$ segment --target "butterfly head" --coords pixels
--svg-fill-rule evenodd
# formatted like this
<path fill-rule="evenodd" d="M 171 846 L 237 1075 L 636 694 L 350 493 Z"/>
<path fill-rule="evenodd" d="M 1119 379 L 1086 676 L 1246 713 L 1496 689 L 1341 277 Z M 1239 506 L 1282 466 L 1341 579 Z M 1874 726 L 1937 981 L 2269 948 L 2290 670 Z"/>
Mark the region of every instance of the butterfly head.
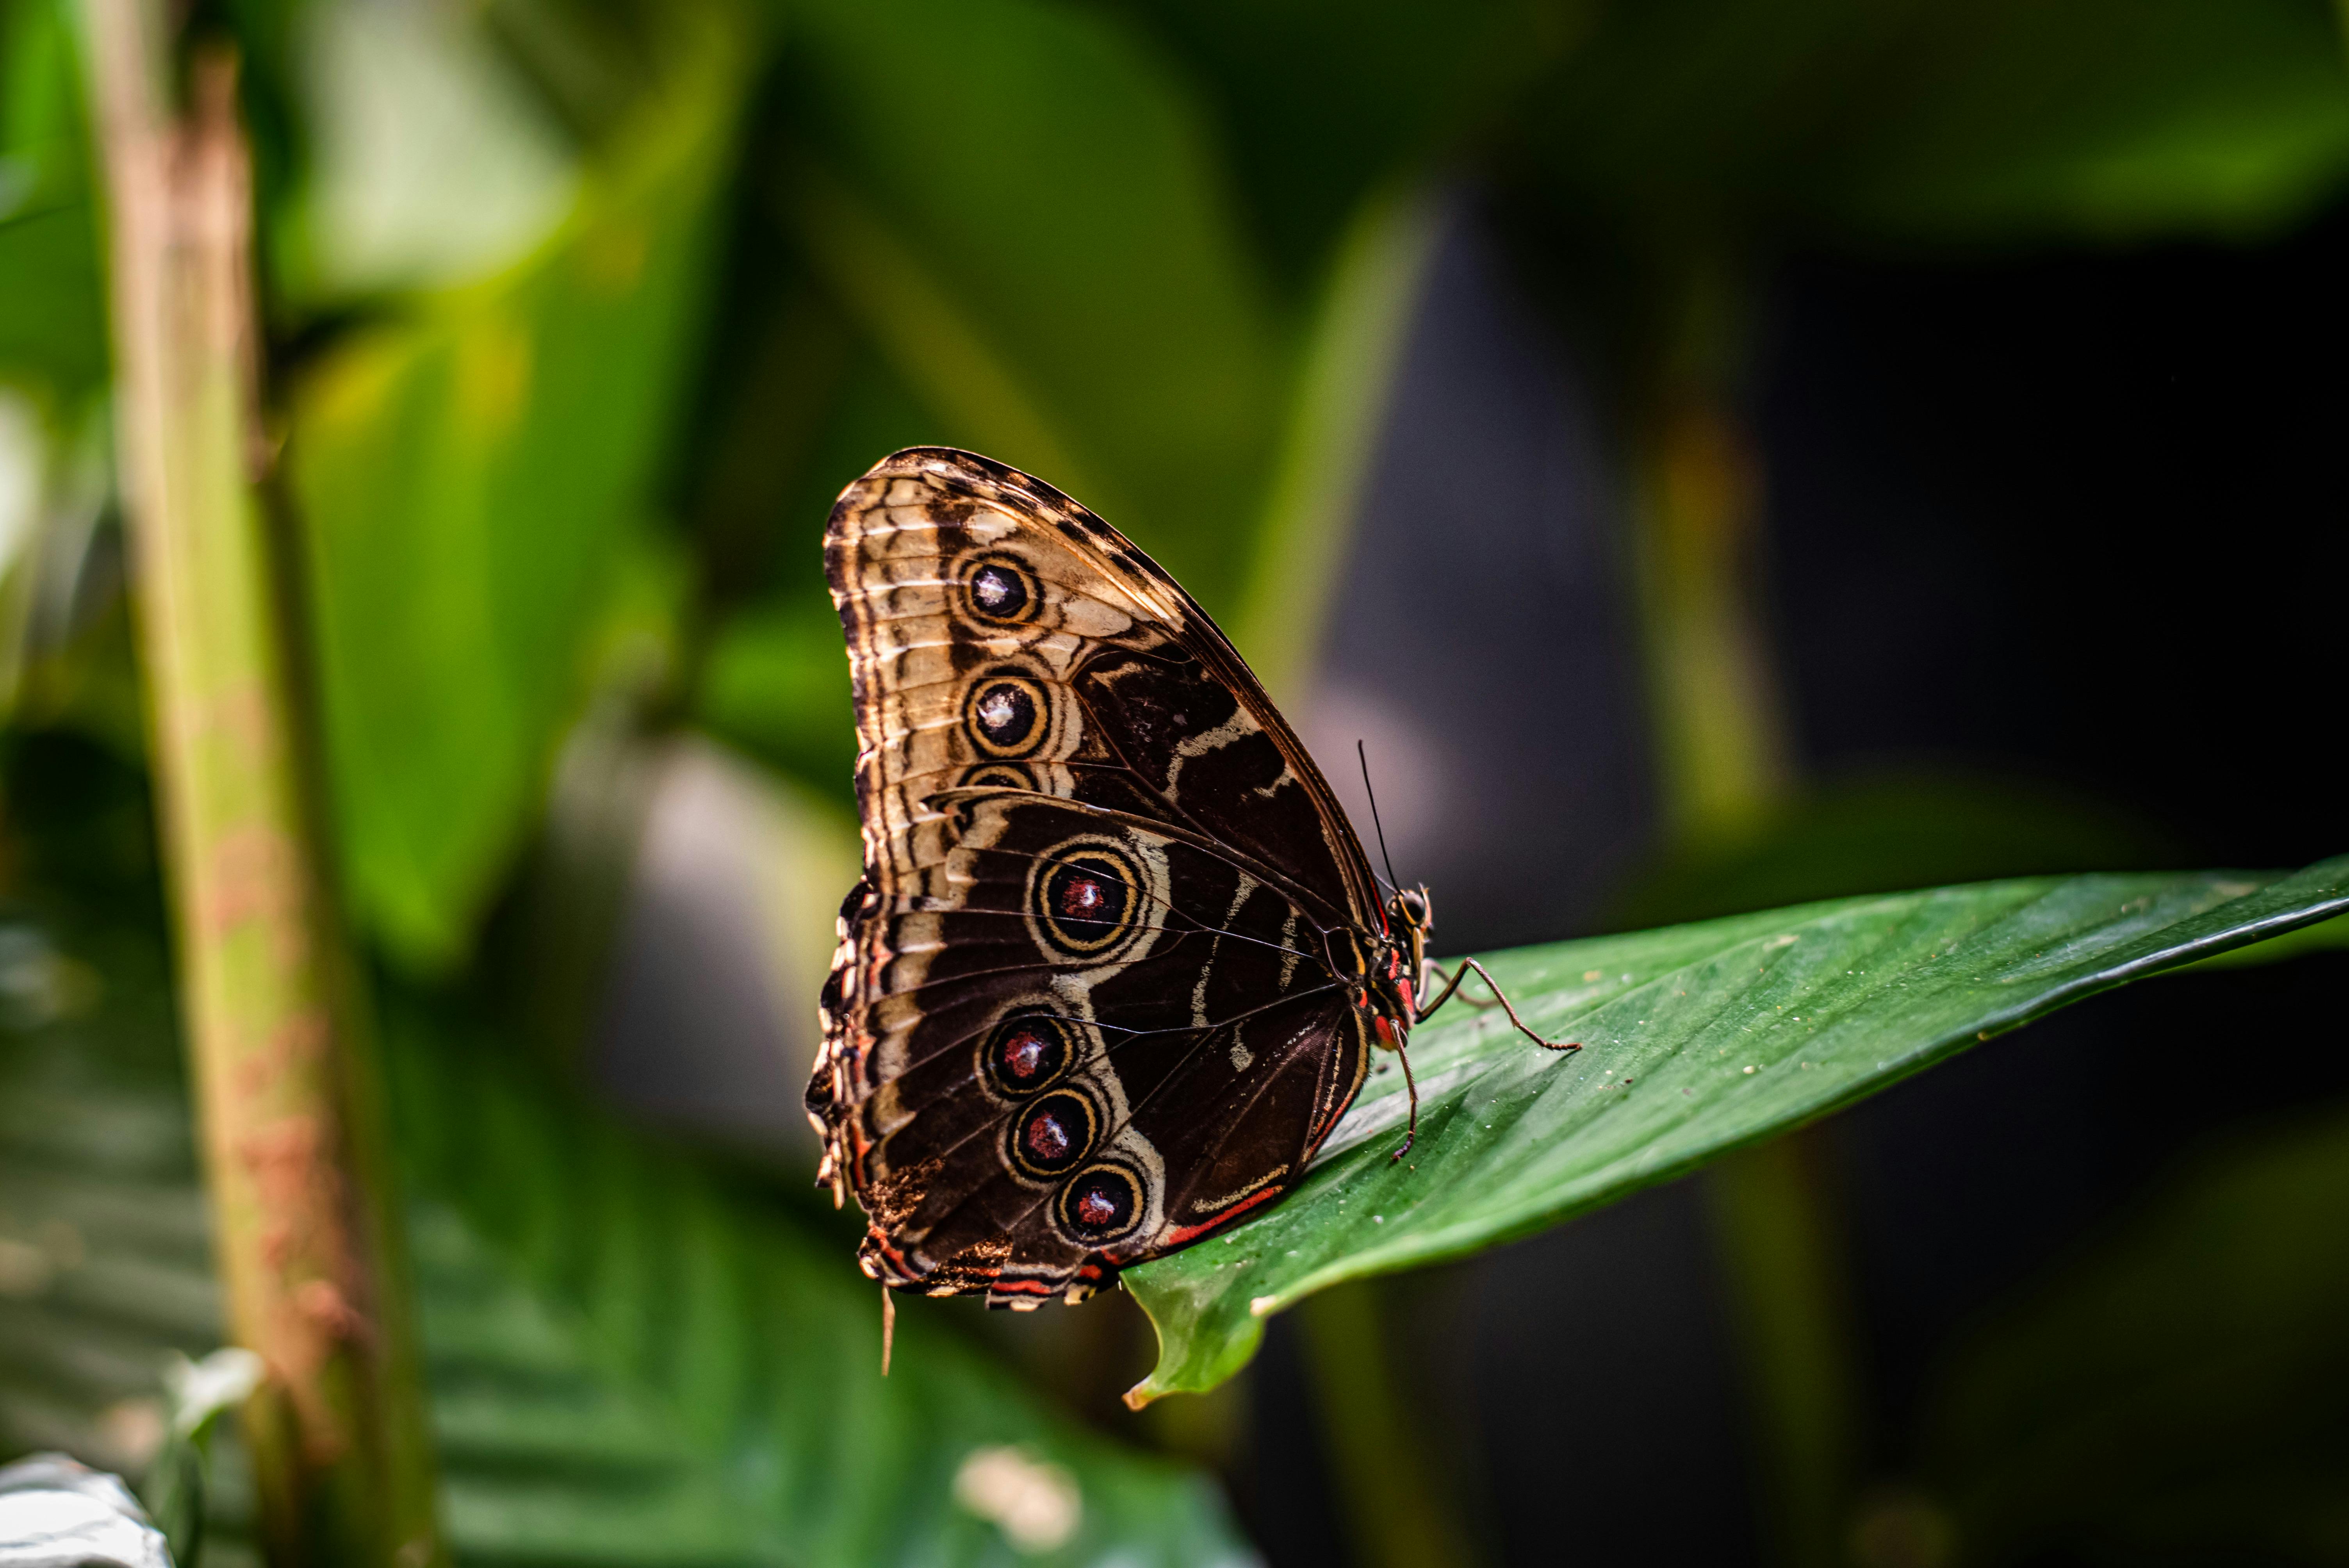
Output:
<path fill-rule="evenodd" d="M 1432 903 L 1428 889 L 1423 884 L 1417 887 L 1400 890 L 1391 899 L 1389 908 L 1390 923 L 1400 929 L 1417 933 L 1423 936 L 1432 932 Z"/>
<path fill-rule="evenodd" d="M 1433 923 L 1432 904 L 1428 890 L 1423 886 L 1398 890 L 1390 900 L 1386 911 L 1388 927 L 1404 973 L 1416 981 L 1426 954 Z"/>

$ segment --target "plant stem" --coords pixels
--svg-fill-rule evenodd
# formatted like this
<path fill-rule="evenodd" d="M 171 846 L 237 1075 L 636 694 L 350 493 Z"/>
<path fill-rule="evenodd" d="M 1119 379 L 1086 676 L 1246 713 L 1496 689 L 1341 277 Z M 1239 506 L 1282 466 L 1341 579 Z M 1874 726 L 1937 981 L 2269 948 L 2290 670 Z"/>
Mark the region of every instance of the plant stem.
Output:
<path fill-rule="evenodd" d="M 1783 1563 L 1805 1568 L 1833 1568 L 1844 1561 L 1845 1527 L 1854 1489 L 1859 1391 L 1850 1360 L 1851 1336 L 1837 1217 L 1819 1171 L 1820 1145 L 1808 1132 L 1799 1132 L 1736 1153 L 1715 1167 L 1708 1185 L 1721 1251 L 1735 1301 L 1735 1320 L 1758 1442 L 1763 1513 Z"/>
<path fill-rule="evenodd" d="M 234 63 L 217 53 L 197 60 L 191 117 L 177 121 L 167 106 L 170 50 L 160 5 L 146 0 L 83 0 L 93 97 L 109 180 L 121 470 L 135 554 L 137 606 L 184 1016 L 201 1118 L 216 1252 L 235 1340 L 261 1356 L 267 1376 L 243 1410 L 271 1561 L 417 1568 L 445 1560 L 435 1522 L 432 1461 L 394 1216 L 394 1189 L 351 959 L 323 879 L 317 818 L 290 683 L 291 580 L 254 480 L 264 449 L 258 427 L 250 161 L 235 113 Z"/>
<path fill-rule="evenodd" d="M 1726 284 L 1703 277 L 1689 285 L 1677 331 L 1682 342 L 1644 423 L 1635 549 L 1667 822 L 1682 847 L 1719 841 L 1748 828 L 1786 793 L 1793 771 L 1783 704 L 1759 609 L 1757 556 L 1763 509 L 1760 464 L 1729 401 L 1727 383 L 1738 332 Z"/>
<path fill-rule="evenodd" d="M 1737 418 L 1731 395 L 1744 337 L 1739 278 L 1718 260 L 1685 269 L 1659 385 L 1652 391 L 1641 449 L 1636 552 L 1667 821 L 1683 851 L 1728 844 L 1751 832 L 1791 789 L 1795 769 L 1785 709 L 1760 607 L 1758 549 L 1764 515 L 1760 462 Z M 1849 1310 L 1836 1209 L 1820 1178 L 1817 1134 L 1804 1130 L 1722 1161 L 1707 1177 L 1724 1273 L 1743 1351 L 1764 1511 L 1778 1560 L 1789 1568 L 1829 1568 L 1841 1561 L 1841 1525 L 1852 1494 L 1862 1408 L 1850 1357 Z"/>
<path fill-rule="evenodd" d="M 1382 1324 L 1381 1290 L 1376 1281 L 1358 1281 L 1313 1295 L 1297 1310 L 1331 1469 L 1351 1537 L 1353 1560 L 1368 1568 L 1465 1568 L 1476 1559 L 1471 1538 L 1452 1503 L 1444 1480 L 1410 1415 L 1411 1405 L 1391 1370 L 1394 1357 Z"/>

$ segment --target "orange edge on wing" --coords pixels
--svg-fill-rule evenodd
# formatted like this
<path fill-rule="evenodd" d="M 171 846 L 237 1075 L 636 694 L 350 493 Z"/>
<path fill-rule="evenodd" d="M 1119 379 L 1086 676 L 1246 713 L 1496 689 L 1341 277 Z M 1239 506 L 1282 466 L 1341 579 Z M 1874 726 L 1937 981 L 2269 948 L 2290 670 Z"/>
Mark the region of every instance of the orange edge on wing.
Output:
<path fill-rule="evenodd" d="M 1276 1198 L 1287 1189 L 1281 1185 L 1273 1185 L 1260 1190 L 1199 1225 L 1177 1228 L 1168 1233 L 1163 1244 L 1168 1250 L 1189 1243 L 1216 1231 L 1238 1218 L 1251 1209 Z"/>

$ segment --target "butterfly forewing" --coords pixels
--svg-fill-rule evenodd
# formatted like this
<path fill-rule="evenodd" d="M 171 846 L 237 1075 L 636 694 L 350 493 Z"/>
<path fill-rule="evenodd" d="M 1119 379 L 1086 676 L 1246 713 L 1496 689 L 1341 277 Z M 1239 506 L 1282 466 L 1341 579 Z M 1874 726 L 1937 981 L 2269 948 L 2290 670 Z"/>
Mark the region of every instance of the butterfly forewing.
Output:
<path fill-rule="evenodd" d="M 1100 1280 L 1267 1203 L 1292 1182 L 1360 1084 L 1368 1048 L 1362 1016 L 1324 958 L 1330 932 L 1376 927 L 1377 903 L 1360 847 L 1311 762 L 1219 632 L 1176 585 L 1114 531 L 1046 485 L 968 453 L 920 448 L 888 458 L 841 497 L 826 536 L 826 569 L 850 645 L 866 874 L 842 911 L 842 946 L 824 995 L 825 1047 L 808 1093 L 835 1184 L 854 1189 L 870 1219 L 864 1265 L 890 1283 L 1024 1304 Z"/>

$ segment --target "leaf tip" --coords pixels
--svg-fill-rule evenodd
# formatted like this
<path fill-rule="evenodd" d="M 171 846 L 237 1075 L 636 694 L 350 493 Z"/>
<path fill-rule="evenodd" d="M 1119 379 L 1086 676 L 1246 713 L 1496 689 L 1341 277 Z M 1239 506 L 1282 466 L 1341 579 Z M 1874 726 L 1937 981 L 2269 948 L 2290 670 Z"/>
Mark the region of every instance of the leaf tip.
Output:
<path fill-rule="evenodd" d="M 1261 1318 L 1268 1315 L 1279 1306 L 1279 1297 L 1276 1295 L 1268 1295 L 1251 1298 L 1248 1308 L 1251 1315 Z"/>

